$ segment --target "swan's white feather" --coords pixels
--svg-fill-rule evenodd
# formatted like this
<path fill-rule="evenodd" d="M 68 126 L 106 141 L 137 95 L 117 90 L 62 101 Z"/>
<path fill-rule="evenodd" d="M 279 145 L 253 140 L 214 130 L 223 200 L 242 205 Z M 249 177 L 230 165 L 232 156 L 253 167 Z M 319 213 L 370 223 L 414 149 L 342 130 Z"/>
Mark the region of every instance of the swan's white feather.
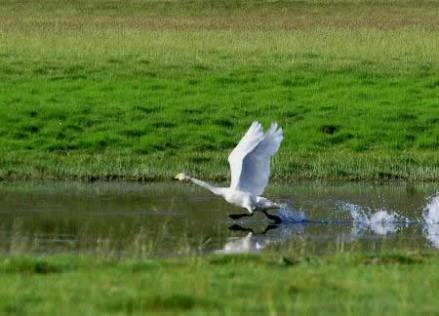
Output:
<path fill-rule="evenodd" d="M 277 151 L 283 138 L 283 130 L 274 122 L 264 136 L 261 124 L 257 122 L 253 122 L 249 129 L 231 153 L 228 158 L 231 170 L 231 183 L 230 188 L 236 190 L 249 192 L 255 195 L 261 195 L 268 183 L 270 172 L 270 162 L 271 158 Z"/>
<path fill-rule="evenodd" d="M 222 196 L 226 201 L 232 204 L 246 209 L 251 215 L 256 210 L 263 211 L 266 216 L 272 220 L 281 221 L 280 217 L 265 213 L 266 210 L 279 208 L 280 205 L 260 196 L 268 183 L 270 172 L 270 162 L 271 158 L 277 151 L 283 138 L 283 130 L 274 122 L 265 135 L 261 125 L 259 122 L 253 122 L 244 136 L 230 154 L 228 158 L 231 170 L 231 183 L 230 187 L 217 187 L 198 179 L 186 175 L 182 173 L 177 175 L 176 179 L 182 181 L 190 181 L 209 190 L 216 195 Z"/>
<path fill-rule="evenodd" d="M 264 137 L 263 130 L 261 124 L 257 122 L 253 122 L 248 130 L 230 154 L 228 158 L 229 163 L 231 171 L 231 183 L 230 188 L 235 190 L 238 186 L 242 168 L 242 161 L 246 155 L 250 152 L 261 142 Z"/>

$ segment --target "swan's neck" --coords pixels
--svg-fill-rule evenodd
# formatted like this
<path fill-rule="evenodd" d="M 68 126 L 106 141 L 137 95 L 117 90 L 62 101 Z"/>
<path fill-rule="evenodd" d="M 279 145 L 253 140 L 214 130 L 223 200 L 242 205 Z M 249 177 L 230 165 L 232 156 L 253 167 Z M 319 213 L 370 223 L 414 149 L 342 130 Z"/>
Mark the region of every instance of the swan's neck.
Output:
<path fill-rule="evenodd" d="M 219 188 L 212 185 L 206 182 L 192 177 L 188 177 L 191 182 L 197 185 L 207 189 L 213 193 L 217 195 L 221 195 L 222 196 L 224 195 L 223 188 Z"/>

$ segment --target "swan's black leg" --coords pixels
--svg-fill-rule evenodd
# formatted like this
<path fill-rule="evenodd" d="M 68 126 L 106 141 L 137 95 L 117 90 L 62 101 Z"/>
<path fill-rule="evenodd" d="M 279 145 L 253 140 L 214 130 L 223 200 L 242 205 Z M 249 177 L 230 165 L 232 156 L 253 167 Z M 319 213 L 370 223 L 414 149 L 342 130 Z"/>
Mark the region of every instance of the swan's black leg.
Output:
<path fill-rule="evenodd" d="M 234 220 L 237 220 L 243 217 L 248 217 L 253 216 L 253 212 L 252 214 L 245 213 L 243 214 L 230 214 L 229 217 L 230 218 Z"/>
<path fill-rule="evenodd" d="M 254 233 L 253 229 L 249 228 L 247 228 L 243 227 L 238 224 L 234 224 L 228 227 L 229 230 L 239 231 L 242 231 Z"/>
<path fill-rule="evenodd" d="M 265 229 L 263 232 L 260 233 L 263 235 L 267 233 L 267 232 L 273 229 L 275 229 L 279 227 L 278 223 L 274 223 L 276 224 L 269 224 Z"/>
<path fill-rule="evenodd" d="M 274 221 L 275 224 L 278 224 L 282 222 L 281 218 L 278 216 L 277 215 L 273 215 L 269 214 L 266 210 L 261 211 L 264 213 L 266 217 L 273 221 Z"/>
<path fill-rule="evenodd" d="M 228 227 L 229 230 L 237 231 L 250 232 L 254 234 L 255 234 L 254 230 L 251 228 L 242 227 L 242 226 L 238 224 L 234 224 Z M 264 235 L 270 230 L 278 228 L 280 226 L 277 224 L 270 224 L 261 232 L 256 234 L 260 235 Z"/>

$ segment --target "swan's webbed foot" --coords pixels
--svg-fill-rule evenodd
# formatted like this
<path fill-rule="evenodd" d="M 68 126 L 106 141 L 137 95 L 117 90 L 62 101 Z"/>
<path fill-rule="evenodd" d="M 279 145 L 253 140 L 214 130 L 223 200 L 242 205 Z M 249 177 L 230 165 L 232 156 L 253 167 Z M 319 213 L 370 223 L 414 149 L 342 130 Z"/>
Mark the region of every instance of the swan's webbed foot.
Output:
<path fill-rule="evenodd" d="M 263 212 L 265 216 L 274 222 L 274 224 L 278 224 L 282 222 L 282 220 L 279 216 L 270 214 L 265 210 L 261 211 Z"/>
<path fill-rule="evenodd" d="M 248 213 L 245 213 L 241 214 L 230 214 L 229 217 L 230 218 L 233 220 L 237 220 L 243 217 L 248 217 L 253 216 L 253 213 L 249 214 Z"/>
<path fill-rule="evenodd" d="M 254 234 L 255 234 L 254 230 L 251 228 L 244 227 L 238 224 L 234 224 L 228 227 L 229 230 L 237 231 L 250 232 Z M 270 230 L 278 228 L 280 226 L 277 224 L 270 224 L 261 232 L 256 234 L 260 235 L 264 235 Z"/>

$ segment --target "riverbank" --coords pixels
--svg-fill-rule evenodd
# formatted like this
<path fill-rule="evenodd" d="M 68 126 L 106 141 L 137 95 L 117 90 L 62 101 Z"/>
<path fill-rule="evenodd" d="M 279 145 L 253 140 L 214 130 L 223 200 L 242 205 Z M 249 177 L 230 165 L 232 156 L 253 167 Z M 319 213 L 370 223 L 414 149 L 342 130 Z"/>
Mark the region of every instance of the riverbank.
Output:
<path fill-rule="evenodd" d="M 48 3 L 32 1 L 25 6 L 16 1 L 10 0 L 1 5 L 0 36 L 0 180 L 33 179 L 132 180 L 150 181 L 165 180 L 182 171 L 212 180 L 228 179 L 227 155 L 253 120 L 260 120 L 266 126 L 276 120 L 285 130 L 285 138 L 273 164 L 273 181 L 285 181 L 299 179 L 436 181 L 439 176 L 439 131 L 437 127 L 439 82 L 438 6 L 435 2 L 403 1 L 397 4 L 376 1 L 359 4 L 355 2 L 161 2 L 130 2 L 120 6 L 118 2 L 94 1 L 67 3 L 61 0 Z"/>
<path fill-rule="evenodd" d="M 23 151 L 13 152 L 5 152 L 0 159 L 0 180 L 8 181 L 21 180 L 69 180 L 92 181 L 130 181 L 155 182 L 172 180 L 177 173 L 182 172 L 211 181 L 222 182 L 229 181 L 229 166 L 227 161 L 228 151 L 222 150 L 218 152 L 184 153 L 169 154 L 160 152 L 147 155 L 108 152 L 100 153 L 83 153 L 79 152 L 57 153 L 47 153 Z M 392 151 L 380 153 L 369 152 L 361 153 L 331 150 L 321 153 L 291 153 L 291 157 L 282 147 L 280 151 L 273 161 L 271 181 L 279 183 L 302 180 L 349 181 L 374 181 L 435 182 L 439 177 L 439 158 L 435 152 L 404 152 Z"/>

